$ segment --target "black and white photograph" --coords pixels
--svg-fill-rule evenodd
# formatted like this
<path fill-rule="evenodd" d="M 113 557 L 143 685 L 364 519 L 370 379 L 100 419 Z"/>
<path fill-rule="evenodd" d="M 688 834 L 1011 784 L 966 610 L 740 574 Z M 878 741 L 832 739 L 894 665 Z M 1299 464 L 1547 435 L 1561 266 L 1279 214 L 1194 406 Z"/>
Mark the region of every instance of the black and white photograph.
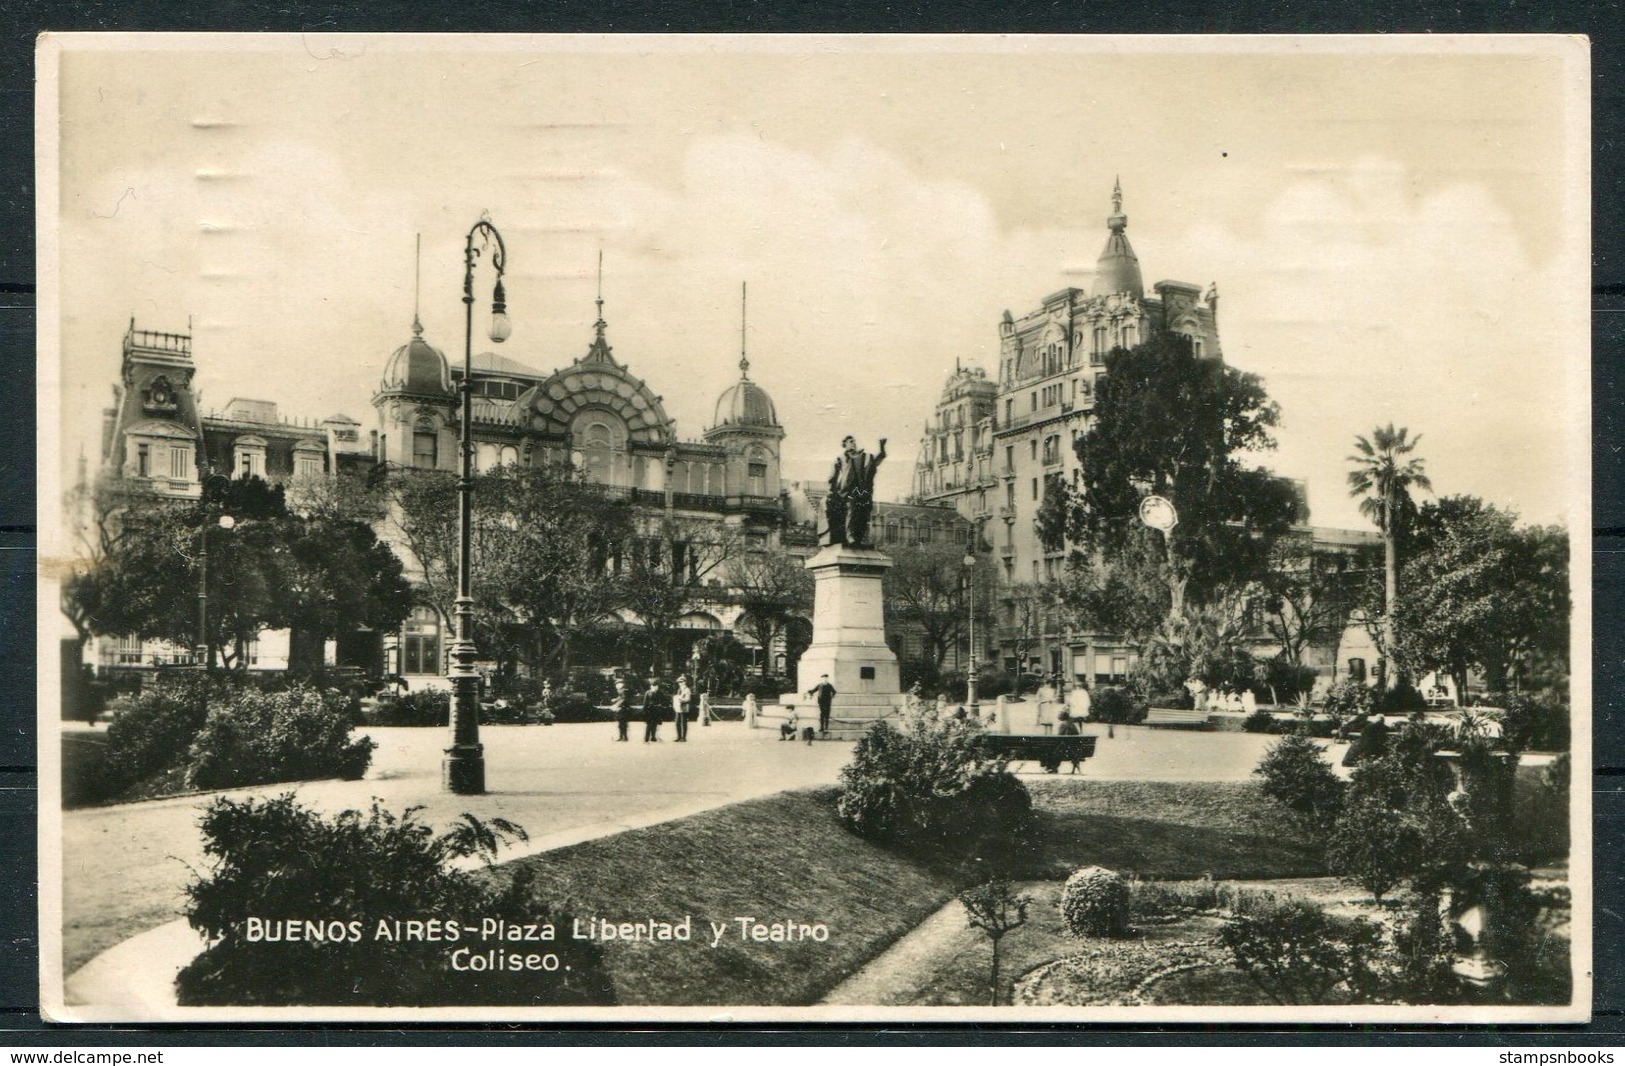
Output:
<path fill-rule="evenodd" d="M 1591 1017 L 1590 114 L 1587 41 L 1554 35 L 1368 37 L 46 34 L 38 42 L 40 1005 L 50 1022 L 216 1021 L 1534 1023 Z"/>

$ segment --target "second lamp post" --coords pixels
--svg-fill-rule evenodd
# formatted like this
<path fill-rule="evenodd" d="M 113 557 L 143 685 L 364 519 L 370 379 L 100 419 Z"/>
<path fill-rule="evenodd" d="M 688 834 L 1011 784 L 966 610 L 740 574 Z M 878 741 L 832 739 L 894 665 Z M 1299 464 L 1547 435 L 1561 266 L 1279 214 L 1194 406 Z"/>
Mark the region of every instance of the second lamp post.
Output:
<path fill-rule="evenodd" d="M 492 298 L 491 341 L 500 343 L 508 338 L 512 329 L 506 312 L 503 279 L 506 249 L 500 235 L 488 218 L 482 217 L 468 233 L 465 248 L 465 360 L 460 388 L 461 400 L 458 496 L 458 592 L 454 607 L 455 634 L 449 650 L 448 679 L 452 686 L 451 741 L 443 762 L 443 788 L 456 794 L 481 794 L 485 792 L 485 764 L 479 733 L 479 676 L 475 668 L 477 654 L 472 635 L 473 614 L 472 581 L 472 498 L 474 486 L 474 445 L 472 439 L 472 326 L 474 298 L 473 279 L 477 258 L 488 249 L 496 275 Z"/>

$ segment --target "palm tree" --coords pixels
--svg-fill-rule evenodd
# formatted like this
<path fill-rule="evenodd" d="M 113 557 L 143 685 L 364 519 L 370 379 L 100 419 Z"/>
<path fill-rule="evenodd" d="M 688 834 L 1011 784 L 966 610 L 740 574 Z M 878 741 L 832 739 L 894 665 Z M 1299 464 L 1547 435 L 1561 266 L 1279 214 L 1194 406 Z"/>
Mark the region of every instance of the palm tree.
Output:
<path fill-rule="evenodd" d="M 1356 466 L 1348 475 L 1351 496 L 1361 496 L 1360 512 L 1372 520 L 1383 536 L 1385 553 L 1384 615 L 1381 630 L 1384 655 L 1392 662 L 1397 648 L 1394 618 L 1398 599 L 1398 539 L 1414 506 L 1409 492 L 1413 488 L 1432 490 L 1421 458 L 1408 457 L 1420 443 L 1421 435 L 1410 439 L 1407 428 L 1377 427 L 1369 438 L 1357 436 L 1355 445 L 1359 454 L 1347 457 Z M 1384 686 L 1392 688 L 1397 670 L 1385 671 Z"/>

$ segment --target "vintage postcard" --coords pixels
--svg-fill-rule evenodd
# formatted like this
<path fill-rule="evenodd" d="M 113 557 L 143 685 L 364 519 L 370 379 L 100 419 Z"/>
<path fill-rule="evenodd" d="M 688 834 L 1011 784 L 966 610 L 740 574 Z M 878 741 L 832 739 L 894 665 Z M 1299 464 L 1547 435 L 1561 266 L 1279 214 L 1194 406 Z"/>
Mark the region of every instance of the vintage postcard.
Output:
<path fill-rule="evenodd" d="M 41 1001 L 54 1022 L 274 1020 L 1509 1022 L 1584 1021 L 1591 1007 L 1588 42 L 1574 37 L 372 36 L 61 34 L 38 42 Z"/>

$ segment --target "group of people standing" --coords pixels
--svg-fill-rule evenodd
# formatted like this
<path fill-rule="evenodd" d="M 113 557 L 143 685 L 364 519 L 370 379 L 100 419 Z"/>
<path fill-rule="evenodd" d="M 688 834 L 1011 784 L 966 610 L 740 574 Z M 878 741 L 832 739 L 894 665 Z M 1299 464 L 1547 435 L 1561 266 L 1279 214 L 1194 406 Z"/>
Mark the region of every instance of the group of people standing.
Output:
<path fill-rule="evenodd" d="M 644 722 L 644 743 L 659 742 L 659 725 L 669 717 L 675 725 L 677 743 L 687 742 L 690 721 L 699 720 L 703 726 L 710 726 L 710 706 L 708 694 L 701 693 L 687 675 L 679 675 L 674 684 L 669 684 L 658 677 L 651 677 L 641 696 L 634 696 L 626 679 L 617 679 L 611 706 L 616 724 L 618 742 L 629 742 L 629 728 L 635 714 Z"/>

